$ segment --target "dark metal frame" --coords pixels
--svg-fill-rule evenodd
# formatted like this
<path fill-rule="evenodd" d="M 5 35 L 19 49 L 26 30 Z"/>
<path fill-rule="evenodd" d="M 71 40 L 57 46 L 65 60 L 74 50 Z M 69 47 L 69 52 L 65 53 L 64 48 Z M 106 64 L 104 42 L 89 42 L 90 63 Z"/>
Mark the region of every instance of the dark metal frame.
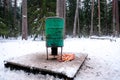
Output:
<path fill-rule="evenodd" d="M 48 61 L 48 48 L 50 47 L 46 47 L 47 59 Z M 61 47 L 61 61 L 62 59 L 62 51 L 63 47 Z"/>

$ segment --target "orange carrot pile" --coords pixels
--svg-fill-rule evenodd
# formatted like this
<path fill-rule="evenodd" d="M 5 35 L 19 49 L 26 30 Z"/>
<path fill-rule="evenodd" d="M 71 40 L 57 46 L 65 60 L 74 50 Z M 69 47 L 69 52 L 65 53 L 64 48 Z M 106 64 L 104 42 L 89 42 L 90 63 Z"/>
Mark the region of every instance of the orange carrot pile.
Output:
<path fill-rule="evenodd" d="M 66 61 L 70 61 L 75 59 L 75 54 L 63 54 L 62 56 L 62 60 L 60 55 L 58 58 L 58 61 L 62 62 Z"/>

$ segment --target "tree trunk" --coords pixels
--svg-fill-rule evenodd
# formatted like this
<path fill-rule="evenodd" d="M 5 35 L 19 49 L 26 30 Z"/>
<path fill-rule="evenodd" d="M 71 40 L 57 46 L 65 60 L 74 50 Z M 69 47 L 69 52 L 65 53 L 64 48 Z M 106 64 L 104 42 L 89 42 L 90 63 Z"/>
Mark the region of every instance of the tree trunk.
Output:
<path fill-rule="evenodd" d="M 94 35 L 93 34 L 93 22 L 94 10 L 94 0 L 92 0 L 92 4 L 91 11 L 92 9 L 91 14 L 91 25 L 90 32 L 90 36 Z"/>
<path fill-rule="evenodd" d="M 65 0 L 57 0 L 57 6 L 56 11 L 56 15 L 59 17 L 65 18 Z"/>
<path fill-rule="evenodd" d="M 73 33 L 73 37 L 77 36 L 76 35 L 76 27 L 78 15 L 78 12 L 79 0 L 77 0 L 76 3 L 76 9 L 75 13 L 74 22 Z"/>
<path fill-rule="evenodd" d="M 9 5 L 9 1 L 7 0 L 3 0 L 4 4 L 4 12 L 3 16 L 4 14 L 4 19 L 7 19 L 8 17 Z"/>
<path fill-rule="evenodd" d="M 64 11 L 64 24 L 65 22 L 64 27 L 64 39 L 66 35 L 66 0 L 63 0 L 64 8 L 63 7 Z"/>
<path fill-rule="evenodd" d="M 115 36 L 115 22 L 116 24 L 115 17 L 115 0 L 112 1 L 113 6 L 112 4 L 113 12 L 113 36 Z"/>
<path fill-rule="evenodd" d="M 56 16 L 59 16 L 60 12 L 59 14 L 59 10 L 60 6 L 59 8 L 60 2 L 60 0 L 57 0 L 56 5 Z"/>
<path fill-rule="evenodd" d="M 78 9 L 78 28 L 77 32 L 80 38 L 80 24 L 79 13 L 79 7 Z M 79 5 L 77 6 L 81 7 L 81 0 L 79 0 Z"/>
<path fill-rule="evenodd" d="M 101 20 L 100 13 L 101 15 L 100 8 L 100 0 L 98 0 L 98 30 L 99 34 L 97 35 L 101 36 Z"/>
<path fill-rule="evenodd" d="M 57 4 L 56 9 L 56 14 L 59 18 L 60 17 L 64 18 L 65 25 L 64 26 L 64 36 L 66 32 L 66 0 L 57 0 L 56 4 L 57 2 L 56 6 Z"/>
<path fill-rule="evenodd" d="M 107 0 L 105 2 L 105 25 L 106 29 L 105 27 L 106 31 L 105 33 L 107 36 L 108 32 L 108 27 L 107 23 L 108 25 L 107 18 Z"/>
<path fill-rule="evenodd" d="M 77 33 L 79 36 L 80 30 L 80 26 L 79 23 L 80 25 L 79 20 L 80 22 L 79 18 L 79 14 L 78 15 L 78 24 Z M 79 11 L 77 12 L 79 13 Z"/>
<path fill-rule="evenodd" d="M 16 12 L 17 4 L 17 0 L 14 0 L 14 17 L 13 22 L 14 20 L 13 25 L 15 29 L 16 26 Z"/>
<path fill-rule="evenodd" d="M 23 0 L 22 5 L 22 39 L 28 40 L 27 39 L 27 0 Z"/>
<path fill-rule="evenodd" d="M 115 5 L 116 3 L 115 8 L 116 6 L 115 10 L 116 8 L 115 12 L 117 13 L 115 13 L 116 17 L 116 36 L 120 35 L 119 34 L 119 13 L 118 4 L 118 0 L 115 0 Z"/>

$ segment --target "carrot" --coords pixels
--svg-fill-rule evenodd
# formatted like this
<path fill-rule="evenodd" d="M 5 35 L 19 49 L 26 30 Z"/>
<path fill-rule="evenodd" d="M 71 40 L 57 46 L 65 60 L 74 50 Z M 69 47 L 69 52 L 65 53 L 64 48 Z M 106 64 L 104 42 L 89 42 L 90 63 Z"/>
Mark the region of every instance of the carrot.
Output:
<path fill-rule="evenodd" d="M 62 55 L 62 59 L 61 61 L 61 56 L 58 57 L 58 61 L 62 62 L 66 61 L 70 61 L 75 59 L 75 54 L 64 54 Z"/>

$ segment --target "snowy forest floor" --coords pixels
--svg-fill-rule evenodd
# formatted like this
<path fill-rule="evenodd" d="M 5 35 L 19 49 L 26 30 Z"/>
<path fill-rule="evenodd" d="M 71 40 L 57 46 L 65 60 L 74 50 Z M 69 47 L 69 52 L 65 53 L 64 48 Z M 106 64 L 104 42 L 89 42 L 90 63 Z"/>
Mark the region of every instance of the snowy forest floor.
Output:
<path fill-rule="evenodd" d="M 107 39 L 101 39 L 79 38 L 66 38 L 64 41 L 63 53 L 75 53 L 76 56 L 79 56 L 79 53 L 87 53 L 88 55 L 88 56 L 85 62 L 78 73 L 74 80 L 120 80 L 120 38 L 104 37 Z M 45 41 L 40 41 L 42 40 L 33 41 L 32 39 L 26 40 L 28 41 L 22 40 L 20 39 L 22 38 L 14 39 L 4 39 L 0 38 L 0 80 L 64 80 L 59 78 L 48 75 L 44 75 L 38 74 L 35 75 L 31 73 L 27 73 L 21 70 L 20 71 L 16 70 L 11 71 L 9 68 L 5 68 L 4 65 L 4 60 L 6 60 L 10 58 L 13 58 L 28 54 L 35 53 L 45 53 L 46 51 Z"/>

